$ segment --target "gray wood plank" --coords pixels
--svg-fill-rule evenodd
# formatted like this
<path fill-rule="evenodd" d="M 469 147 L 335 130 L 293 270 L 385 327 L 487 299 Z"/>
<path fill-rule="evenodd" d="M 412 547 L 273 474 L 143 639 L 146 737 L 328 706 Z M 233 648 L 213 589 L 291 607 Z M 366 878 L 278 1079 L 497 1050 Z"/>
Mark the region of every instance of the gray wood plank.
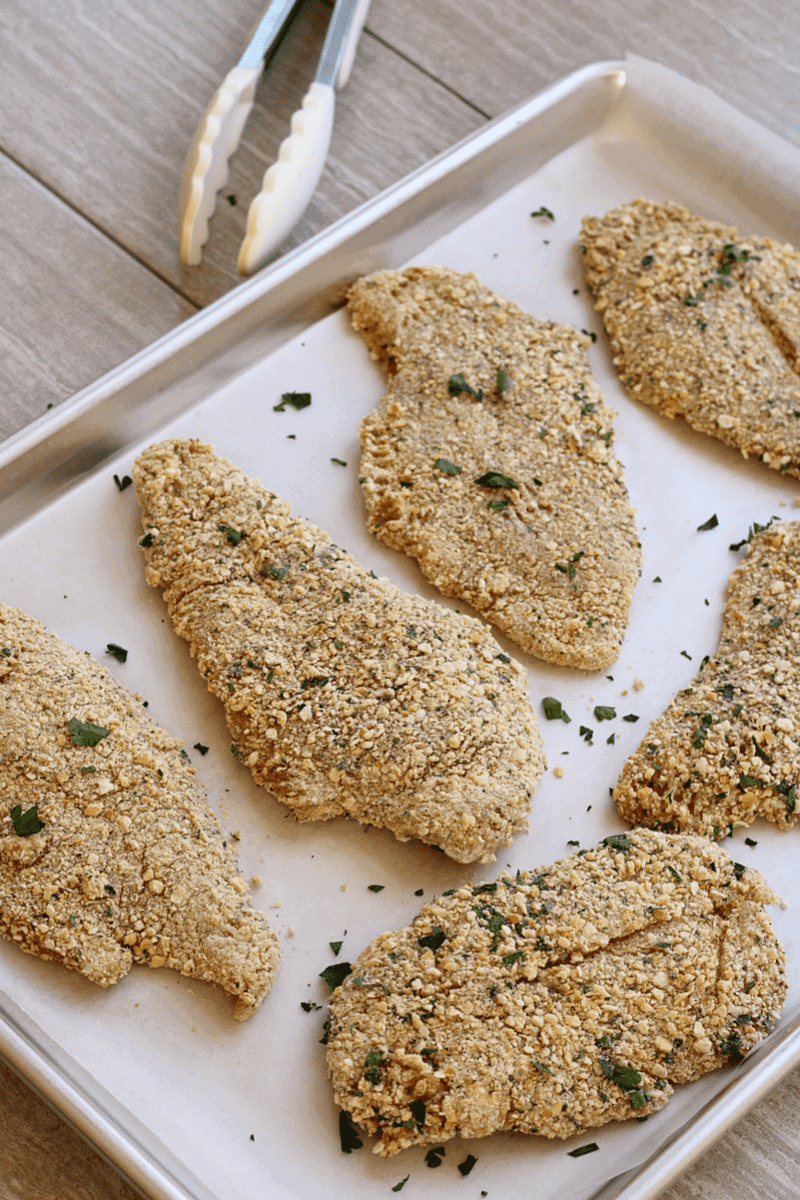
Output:
<path fill-rule="evenodd" d="M 709 87 L 738 108 L 800 146 L 800 6 L 769 0 L 728 0 L 723 4 L 700 0 L 671 3 L 666 0 L 613 0 L 599 5 L 595 0 L 503 0 L 472 0 L 467 6 L 459 0 L 372 0 L 369 28 L 492 117 L 586 62 L 623 57 L 626 50 L 660 62 Z"/>
<path fill-rule="evenodd" d="M 0 210 L 5 214 L 3 235 L 0 239 L 0 271 L 5 299 L 0 308 L 0 438 L 5 437 L 147 345 L 197 310 L 4 156 L 0 155 Z"/>
<path fill-rule="evenodd" d="M 319 0 L 311 0 L 263 81 L 225 192 L 237 196 L 237 204 L 220 203 L 203 263 L 198 269 L 181 266 L 177 247 L 177 198 L 185 153 L 200 115 L 224 74 L 237 59 L 249 27 L 263 7 L 263 0 L 232 0 L 226 7 L 209 2 L 188 6 L 181 0 L 114 0 L 84 4 L 77 0 L 41 0 L 31 7 L 23 0 L 13 0 L 0 8 L 0 148 L 194 302 L 203 305 L 239 283 L 235 265 L 248 207 L 289 128 L 289 123 L 312 79 L 331 9 Z M 484 118 L 375 39 L 365 35 L 360 43 L 352 79 L 339 98 L 329 161 L 299 236 L 306 238 L 472 131 Z"/>

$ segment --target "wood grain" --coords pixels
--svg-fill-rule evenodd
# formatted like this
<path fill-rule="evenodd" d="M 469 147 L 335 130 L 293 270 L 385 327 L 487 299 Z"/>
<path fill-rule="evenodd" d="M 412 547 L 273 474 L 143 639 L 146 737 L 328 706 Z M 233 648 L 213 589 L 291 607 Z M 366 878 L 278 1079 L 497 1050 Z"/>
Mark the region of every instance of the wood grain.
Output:
<path fill-rule="evenodd" d="M 179 262 L 177 246 L 177 199 L 185 154 L 197 123 L 216 86 L 239 55 L 248 30 L 263 7 L 261 0 L 231 0 L 228 22 L 222 20 L 226 6 L 205 3 L 189 9 L 179 0 L 112 0 L 85 4 L 77 0 L 41 0 L 29 8 L 15 0 L 0 10 L 0 112 L 0 145 L 20 164 L 197 305 L 204 305 L 237 285 L 236 261 L 250 199 L 256 194 L 314 74 L 331 11 L 321 0 L 310 1 L 264 79 L 224 192 L 238 198 L 235 206 L 221 199 L 202 266 L 188 269 Z M 331 150 L 324 174 L 296 240 L 305 239 L 472 131 L 484 118 L 374 38 L 362 37 L 349 87 L 338 98 Z M 13 28 L 22 22 L 24 36 L 13 39 Z"/>
<path fill-rule="evenodd" d="M 467 6 L 459 0 L 372 0 L 369 19 L 370 29 L 492 117 L 581 65 L 597 60 L 622 58 L 627 49 L 668 66 L 709 87 L 744 112 L 800 146 L 800 6 L 742 0 L 668 2 L 664 0 L 615 0 L 600 5 L 593 0 L 503 0 L 472 0 Z"/>
<path fill-rule="evenodd" d="M 8 218 L 0 244 L 0 277 L 6 299 L 0 306 L 0 438 L 5 437 L 147 345 L 194 313 L 195 308 L 6 158 L 0 154 L 0 209 Z"/>

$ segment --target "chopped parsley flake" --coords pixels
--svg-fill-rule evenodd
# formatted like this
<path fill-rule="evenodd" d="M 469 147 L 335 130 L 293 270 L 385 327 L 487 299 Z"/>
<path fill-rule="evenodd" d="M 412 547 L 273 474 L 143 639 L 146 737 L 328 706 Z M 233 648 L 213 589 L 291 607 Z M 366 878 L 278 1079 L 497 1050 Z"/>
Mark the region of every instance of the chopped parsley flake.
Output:
<path fill-rule="evenodd" d="M 288 392 L 282 394 L 281 401 L 278 405 L 274 406 L 273 411 L 280 412 L 284 412 L 287 404 L 298 411 L 311 405 L 311 393 L 304 393 Z"/>
<path fill-rule="evenodd" d="M 633 723 L 639 721 L 639 716 L 635 714 L 632 713 L 625 715 L 622 719 L 627 722 Z"/>
<path fill-rule="evenodd" d="M 109 735 L 109 730 L 101 726 L 90 723 L 84 723 L 74 717 L 69 720 L 68 727 L 74 746 L 94 746 L 101 740 Z"/>
<path fill-rule="evenodd" d="M 321 978 L 323 978 L 331 992 L 342 983 L 347 976 L 352 973 L 352 967 L 350 963 L 345 961 L 329 965 L 324 971 L 319 973 Z"/>
<path fill-rule="evenodd" d="M 489 502 L 487 506 L 490 510 L 500 512 L 506 509 L 510 504 L 510 500 L 507 498 L 501 498 Z"/>
<path fill-rule="evenodd" d="M 340 952 L 343 943 L 341 939 L 338 941 L 332 941 L 328 943 L 333 953 L 338 956 Z"/>
<path fill-rule="evenodd" d="M 479 1159 L 475 1156 L 469 1153 L 466 1158 L 462 1163 L 458 1164 L 458 1169 L 462 1176 L 468 1176 Z"/>
<path fill-rule="evenodd" d="M 443 944 L 446 939 L 446 934 L 441 928 L 434 924 L 432 932 L 430 934 L 417 939 L 418 946 L 423 949 L 428 948 L 434 951 L 438 950 Z"/>
<path fill-rule="evenodd" d="M 542 703 L 545 716 L 548 720 L 560 719 L 566 723 L 570 723 L 571 719 L 563 708 L 560 701 L 552 697 L 544 697 Z"/>
<path fill-rule="evenodd" d="M 284 578 L 287 572 L 286 568 L 278 568 L 268 564 L 260 569 L 259 573 L 262 577 L 280 580 Z"/>
<path fill-rule="evenodd" d="M 496 388 L 499 396 L 502 396 L 509 389 L 510 385 L 509 377 L 505 370 L 499 368 L 496 375 Z"/>
<path fill-rule="evenodd" d="M 375 893 L 379 892 L 384 889 L 385 885 L 371 884 L 373 885 L 368 885 L 368 890 Z"/>
<path fill-rule="evenodd" d="M 435 1168 L 440 1166 L 445 1154 L 444 1146 L 438 1146 L 430 1149 L 426 1154 L 425 1159 L 426 1165 L 430 1168 Z"/>
<path fill-rule="evenodd" d="M 577 1158 L 598 1150 L 599 1148 L 598 1144 L 593 1142 L 593 1143 L 586 1144 L 571 1151 L 567 1152 L 570 1157 Z"/>
<path fill-rule="evenodd" d="M 410 1178 L 410 1174 L 409 1174 L 401 1180 L 395 1185 L 391 1189 L 392 1192 L 398 1192 L 402 1190 L 405 1184 L 408 1180 Z"/>
<path fill-rule="evenodd" d="M 147 532 L 139 541 L 139 545 L 144 548 L 151 548 L 154 543 L 153 536 L 151 532 Z"/>
<path fill-rule="evenodd" d="M 193 748 L 197 750 L 200 754 L 204 756 L 208 751 L 210 747 L 203 745 L 199 743 L 194 744 Z"/>
<path fill-rule="evenodd" d="M 482 389 L 474 390 L 466 381 L 463 372 L 450 376 L 448 383 L 448 391 L 450 395 L 468 394 L 472 396 L 479 402 L 483 400 L 483 393 Z"/>
<path fill-rule="evenodd" d="M 461 466 L 459 466 L 442 458 L 438 458 L 433 465 L 434 469 L 439 470 L 448 475 L 453 476 L 457 476 L 462 470 Z"/>
<path fill-rule="evenodd" d="M 20 837 L 27 837 L 37 833 L 44 828 L 44 823 L 38 817 L 37 805 L 35 804 L 23 813 L 21 806 L 17 805 L 11 808 L 10 813 L 15 833 Z"/>
<path fill-rule="evenodd" d="M 218 530 L 225 533 L 229 544 L 236 546 L 247 534 L 242 531 L 240 531 L 223 523 L 223 524 L 218 525 Z"/>
<path fill-rule="evenodd" d="M 747 836 L 744 840 L 745 844 L 751 847 L 755 847 L 758 844 L 757 841 Z"/>
<path fill-rule="evenodd" d="M 426 1105 L 424 1100 L 420 1099 L 415 1099 L 410 1102 L 409 1107 L 413 1118 L 417 1126 L 418 1131 L 422 1132 L 426 1118 Z"/>
<path fill-rule="evenodd" d="M 341 1146 L 342 1152 L 349 1154 L 354 1150 L 363 1147 L 363 1142 L 354 1126 L 352 1118 L 350 1114 L 342 1109 L 339 1114 L 339 1123 Z"/>
<path fill-rule="evenodd" d="M 738 542 L 729 545 L 729 549 L 735 552 L 739 550 L 745 545 L 750 543 L 756 534 L 764 531 L 770 527 L 772 523 L 781 519 L 773 515 L 766 524 L 762 525 L 756 522 L 749 528 L 747 536 Z"/>
<path fill-rule="evenodd" d="M 594 711 L 594 716 L 598 721 L 609 720 L 616 718 L 616 713 L 615 709 L 607 706 L 595 706 Z"/>
<path fill-rule="evenodd" d="M 519 490 L 519 484 L 507 476 L 497 471 L 490 471 L 475 479 L 474 483 L 482 487 L 498 489 L 505 488 Z"/>
<path fill-rule="evenodd" d="M 581 725 L 579 731 L 582 738 L 589 744 L 592 740 L 593 734 L 593 730 L 588 727 Z"/>
<path fill-rule="evenodd" d="M 300 1006 L 305 1012 L 318 1011 L 322 1009 L 322 1006 L 315 1003 L 316 1002 L 310 1001 L 312 1002 L 300 1002 Z"/>
<path fill-rule="evenodd" d="M 621 852 L 629 851 L 631 844 L 629 838 L 624 834 L 612 834 L 603 839 L 603 844 L 616 851 Z"/>
<path fill-rule="evenodd" d="M 133 481 L 131 477 L 127 475 L 124 475 L 121 480 L 118 475 L 114 474 L 113 478 L 119 492 L 123 491 L 128 487 L 132 485 Z"/>
<path fill-rule="evenodd" d="M 511 658 L 503 653 L 500 653 L 494 657 L 504 663 L 509 664 L 511 663 Z"/>
<path fill-rule="evenodd" d="M 331 462 L 344 467 L 347 467 L 347 462 L 336 457 L 332 457 L 330 460 Z"/>
<path fill-rule="evenodd" d="M 125 663 L 128 655 L 128 650 L 118 645 L 112 643 L 108 643 L 106 649 L 106 654 L 111 655 L 121 663 Z"/>
<path fill-rule="evenodd" d="M 697 527 L 697 531 L 707 531 L 715 528 L 719 525 L 718 519 L 716 514 L 714 514 L 706 521 Z"/>
<path fill-rule="evenodd" d="M 542 205 L 539 209 L 530 214 L 532 218 L 546 218 L 552 221 L 555 220 L 554 214 L 549 209 Z"/>

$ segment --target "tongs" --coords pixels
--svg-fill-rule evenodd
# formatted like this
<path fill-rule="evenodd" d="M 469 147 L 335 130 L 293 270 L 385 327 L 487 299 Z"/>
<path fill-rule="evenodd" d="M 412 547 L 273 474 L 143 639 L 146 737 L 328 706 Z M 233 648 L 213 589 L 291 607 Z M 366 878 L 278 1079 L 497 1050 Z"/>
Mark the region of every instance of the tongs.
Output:
<path fill-rule="evenodd" d="M 370 0 L 336 0 L 314 81 L 291 119 L 291 132 L 279 148 L 278 159 L 264 174 L 261 190 L 249 207 L 245 237 L 238 256 L 238 273 L 248 275 L 260 267 L 283 242 L 306 209 L 324 167 L 332 132 L 335 92 L 344 87 L 351 73 L 356 45 L 366 19 Z M 272 0 L 252 35 L 238 63 L 228 72 L 202 117 L 187 154 L 179 197 L 180 257 L 187 265 L 198 265 L 209 234 L 209 220 L 215 208 L 217 193 L 228 180 L 228 160 L 237 148 L 254 101 L 256 86 L 265 61 L 272 57 L 303 0 Z"/>

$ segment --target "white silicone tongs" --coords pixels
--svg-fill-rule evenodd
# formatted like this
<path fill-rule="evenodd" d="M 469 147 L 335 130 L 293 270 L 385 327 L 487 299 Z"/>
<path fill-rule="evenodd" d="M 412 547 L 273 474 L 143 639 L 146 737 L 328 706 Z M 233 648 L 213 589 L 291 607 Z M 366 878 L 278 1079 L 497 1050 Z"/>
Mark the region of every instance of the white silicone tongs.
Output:
<path fill-rule="evenodd" d="M 277 161 L 265 173 L 260 192 L 253 201 L 248 212 L 246 235 L 239 254 L 238 269 L 243 276 L 252 273 L 280 246 L 306 209 L 324 167 L 331 136 L 334 108 L 334 93 L 346 84 L 352 69 L 357 43 L 368 13 L 369 0 L 336 0 L 316 76 L 298 111 L 292 116 L 290 136 L 281 143 Z M 180 255 L 183 262 L 196 266 L 209 233 L 208 222 L 216 203 L 216 195 L 228 178 L 228 160 L 238 145 L 253 100 L 264 57 L 276 47 L 288 25 L 299 0 L 273 0 L 236 66 L 229 72 L 208 107 L 195 133 L 185 164 L 180 194 Z"/>

